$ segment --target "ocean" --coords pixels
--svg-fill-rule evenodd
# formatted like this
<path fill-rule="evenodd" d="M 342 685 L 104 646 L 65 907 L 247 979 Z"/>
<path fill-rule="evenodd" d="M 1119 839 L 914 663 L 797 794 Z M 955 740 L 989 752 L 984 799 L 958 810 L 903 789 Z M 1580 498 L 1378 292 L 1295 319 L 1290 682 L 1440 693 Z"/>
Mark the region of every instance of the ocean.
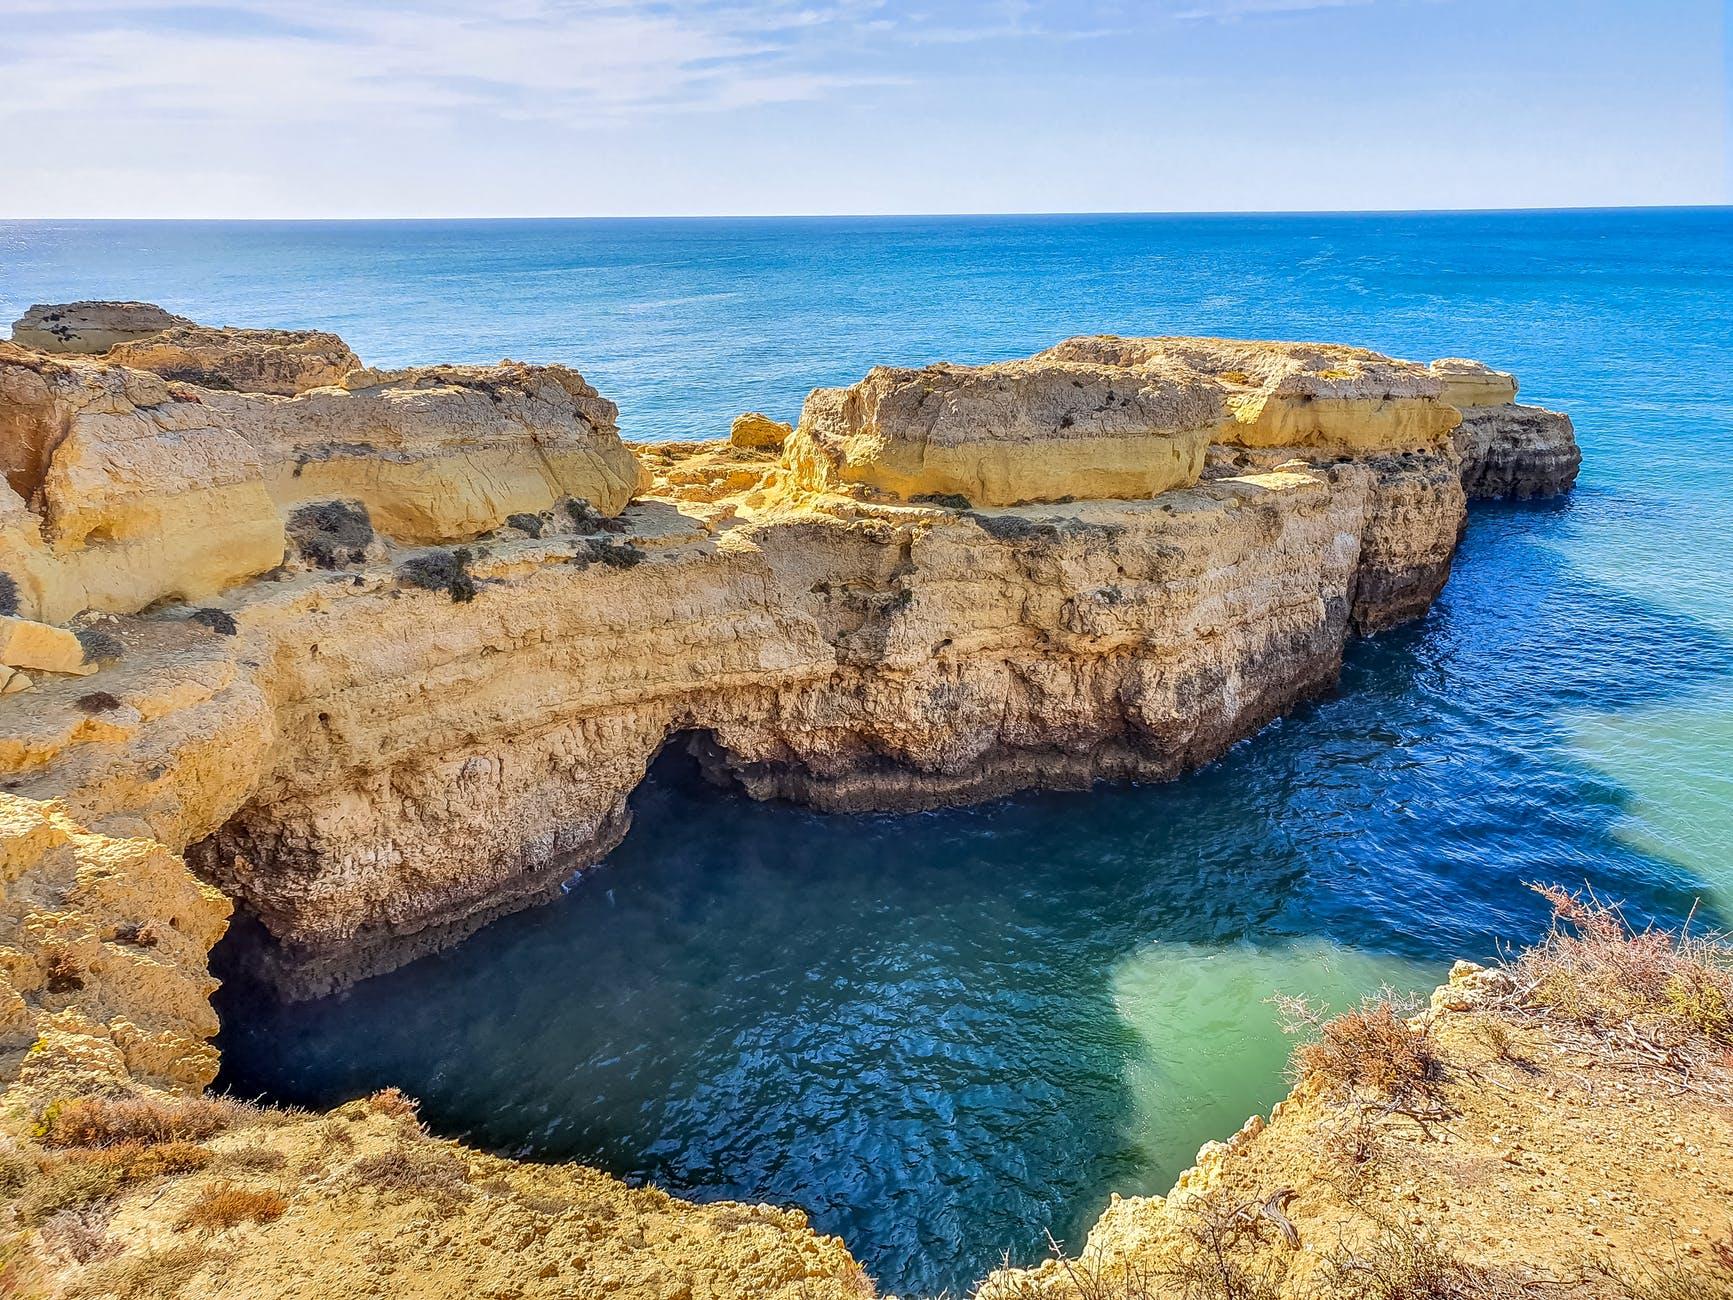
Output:
<path fill-rule="evenodd" d="M 1224 1137 L 1286 1090 L 1272 993 L 1308 993 L 1340 1006 L 1381 984 L 1427 990 L 1458 956 L 1484 959 L 1540 933 L 1546 910 L 1524 882 L 1591 883 L 1643 920 L 1733 923 L 1733 209 L 1458 214 L 325 223 L 0 223 L 0 320 L 36 301 L 140 297 L 209 323 L 333 328 L 371 364 L 517 359 L 573 364 L 618 404 L 628 439 L 719 437 L 743 409 L 793 420 L 809 387 L 854 380 L 873 364 L 1018 357 L 1078 332 L 1210 334 L 1345 341 L 1416 359 L 1468 355 L 1519 374 L 1523 399 L 1570 412 L 1585 456 L 1581 483 L 1567 500 L 1474 507 L 1450 585 L 1424 621 L 1352 646 L 1340 689 L 1174 784 L 1031 796 L 919 816 L 828 817 L 715 792 L 668 764 L 635 796 L 635 828 L 613 857 L 551 905 L 498 922 L 461 947 L 324 1001 L 277 1008 L 232 991 L 223 1000 L 224 1087 L 319 1106 L 391 1083 L 419 1097 L 434 1128 L 507 1153 L 579 1160 L 692 1197 L 796 1204 L 845 1241 L 888 1291 L 961 1292 L 1002 1258 L 1039 1259 L 1049 1231 L 1075 1248 L 1111 1193 L 1163 1192 L 1205 1139 Z"/>

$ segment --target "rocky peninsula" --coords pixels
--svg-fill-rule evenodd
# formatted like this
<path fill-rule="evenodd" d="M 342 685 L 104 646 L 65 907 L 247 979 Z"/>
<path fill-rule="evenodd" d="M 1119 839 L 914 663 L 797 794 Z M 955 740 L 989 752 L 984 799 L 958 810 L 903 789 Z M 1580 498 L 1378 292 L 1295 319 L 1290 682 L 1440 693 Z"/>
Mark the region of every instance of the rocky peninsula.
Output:
<path fill-rule="evenodd" d="M 853 386 L 812 392 L 795 428 L 743 416 L 727 441 L 627 445 L 612 403 L 569 368 L 518 364 L 369 369 L 333 334 L 202 327 L 139 303 L 32 308 L 0 350 L 0 708 L 0 1019 L 12 1208 L 6 1276 L 42 1294 L 798 1296 L 873 1293 L 846 1250 L 789 1210 L 688 1204 L 575 1167 L 517 1165 L 430 1138 L 393 1093 L 321 1117 L 257 1111 L 199 1097 L 216 1072 L 208 954 L 234 912 L 259 924 L 256 968 L 290 998 L 324 993 L 455 941 L 600 862 L 628 830 L 628 797 L 664 746 L 687 746 L 711 778 L 749 794 L 837 810 L 931 808 L 1033 789 L 1174 778 L 1336 684 L 1346 641 L 1420 616 L 1445 584 L 1469 498 L 1566 492 L 1581 462 L 1567 416 L 1517 403 L 1514 378 L 1471 361 L 1404 362 L 1355 347 L 1179 338 L 1075 338 L 1021 362 L 873 370 Z M 1099 1249 L 1129 1258 L 1165 1212 L 1113 1208 Z M 1723 1116 L 1674 1154 L 1729 1174 L 1733 1137 Z M 1074 1268 L 990 1283 L 1072 1295 Z M 1449 994 L 1433 1018 L 1493 1003 Z M 1503 1088 L 1540 1089 L 1518 1070 Z"/>

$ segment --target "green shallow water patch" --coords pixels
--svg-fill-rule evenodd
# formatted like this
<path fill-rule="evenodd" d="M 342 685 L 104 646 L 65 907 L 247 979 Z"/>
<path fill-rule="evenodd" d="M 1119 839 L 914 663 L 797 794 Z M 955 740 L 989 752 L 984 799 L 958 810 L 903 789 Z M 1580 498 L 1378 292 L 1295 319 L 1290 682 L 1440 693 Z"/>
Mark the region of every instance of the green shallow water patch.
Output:
<path fill-rule="evenodd" d="M 1398 996 L 1426 996 L 1447 975 L 1448 965 L 1362 951 L 1323 940 L 1300 940 L 1268 947 L 1248 943 L 1217 948 L 1185 943 L 1154 943 L 1125 956 L 1115 967 L 1110 984 L 1115 1010 L 1136 1036 L 1138 1048 L 1124 1066 L 1129 1102 L 1127 1136 L 1149 1177 L 1140 1187 L 1119 1189 L 1126 1193 L 1165 1194 L 1203 1142 L 1226 1139 L 1253 1114 L 1265 1114 L 1286 1093 L 1285 1066 L 1297 1039 L 1283 1030 L 1274 995 L 1299 996 L 1336 1014 L 1385 987 Z"/>

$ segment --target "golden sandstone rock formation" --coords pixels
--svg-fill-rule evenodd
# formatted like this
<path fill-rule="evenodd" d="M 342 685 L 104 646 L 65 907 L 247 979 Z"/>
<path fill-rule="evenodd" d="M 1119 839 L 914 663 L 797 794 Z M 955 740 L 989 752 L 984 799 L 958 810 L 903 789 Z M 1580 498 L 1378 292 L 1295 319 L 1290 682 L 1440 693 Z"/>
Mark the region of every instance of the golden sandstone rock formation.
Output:
<path fill-rule="evenodd" d="M 360 368 L 362 362 L 336 334 L 307 331 L 221 329 L 189 324 L 175 326 L 155 335 L 115 345 L 105 355 L 109 361 L 209 388 L 292 396 L 310 389 L 340 383 L 349 371 Z"/>
<path fill-rule="evenodd" d="M 262 968 L 290 996 L 328 990 L 462 937 L 490 918 L 545 897 L 626 833 L 627 798 L 663 745 L 689 745 L 713 775 L 750 793 L 834 809 L 911 809 L 1107 779 L 1164 780 L 1201 763 L 1336 681 L 1345 639 L 1421 614 L 1446 579 L 1468 495 L 1556 493 L 1578 465 L 1568 418 L 1516 404 L 1510 378 L 1460 360 L 1423 367 L 1355 349 L 1186 339 L 1073 339 L 1025 363 L 874 371 L 853 388 L 814 392 L 791 434 L 750 424 L 726 442 L 626 446 L 612 405 L 570 369 L 516 364 L 349 371 L 312 388 L 258 355 L 280 342 L 173 322 L 97 361 L 0 344 L 0 648 L 0 664 L 27 679 L 0 702 L 1 1001 L 9 1114 L 58 1138 L 45 1109 L 88 1093 L 195 1092 L 214 1072 L 205 957 L 229 904 L 263 924 Z M 255 1164 L 306 1168 L 291 1205 L 250 1228 L 276 1244 L 185 1260 L 193 1294 L 350 1294 L 317 1272 L 337 1237 L 360 1259 L 374 1204 L 353 1169 L 377 1155 L 423 1192 L 443 1186 L 487 1236 L 455 1258 L 434 1234 L 399 1243 L 393 1293 L 436 1296 L 494 1284 L 517 1294 L 853 1295 L 871 1291 L 844 1249 L 780 1211 L 688 1206 L 571 1167 L 535 1174 L 434 1141 L 386 1102 L 324 1118 L 248 1119 Z M 81 1274 L 36 1239 L 46 1212 L 17 1228 L 43 1278 L 70 1286 Z M 143 1252 L 179 1249 L 163 1219 L 131 1199 L 122 1211 Z M 218 1142 L 169 1203 L 205 1195 L 229 1149 Z M 628 1260 L 604 1222 L 623 1216 L 654 1249 Z M 215 388 L 181 379 L 192 355 Z M 296 355 L 345 358 L 339 340 Z"/>

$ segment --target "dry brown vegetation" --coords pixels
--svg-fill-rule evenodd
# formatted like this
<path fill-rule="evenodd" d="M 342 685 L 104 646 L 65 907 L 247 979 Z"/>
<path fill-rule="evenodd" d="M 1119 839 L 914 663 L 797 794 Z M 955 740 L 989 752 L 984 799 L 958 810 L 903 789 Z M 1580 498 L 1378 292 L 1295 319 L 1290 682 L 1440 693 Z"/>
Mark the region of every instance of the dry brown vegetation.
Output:
<path fill-rule="evenodd" d="M 177 1231 L 195 1230 L 207 1234 L 224 1231 L 249 1222 L 260 1224 L 273 1221 L 282 1216 L 289 1204 L 287 1197 L 275 1190 L 246 1188 L 227 1181 L 206 1187 L 176 1222 Z"/>
<path fill-rule="evenodd" d="M 1490 1268 L 1464 1259 L 1446 1247 L 1434 1228 L 1380 1220 L 1375 1237 L 1355 1249 L 1341 1244 L 1325 1256 L 1317 1293 L 1332 1300 L 1519 1300 L 1544 1294 L 1537 1282 L 1521 1278 L 1509 1270 Z"/>
<path fill-rule="evenodd" d="M 1656 927 L 1634 930 L 1619 907 L 1599 899 L 1591 891 L 1569 892 L 1553 886 L 1532 886 L 1553 905 L 1554 923 L 1547 939 L 1522 953 L 1509 968 L 1516 984 L 1504 1008 L 1517 1015 L 1544 1020 L 1553 1031 L 1576 1036 L 1603 1052 L 1640 1068 L 1661 1068 L 1680 1074 L 1688 1084 L 1724 1083 L 1733 1061 L 1733 950 L 1721 934 L 1691 934 L 1689 925 L 1677 932 Z"/>
<path fill-rule="evenodd" d="M 118 1098 L 84 1098 L 52 1102 L 42 1114 L 37 1135 L 50 1148 L 103 1147 L 126 1143 L 151 1144 L 204 1140 L 230 1127 L 253 1109 L 227 1099 L 198 1097 L 175 1100 L 142 1096 Z"/>
<path fill-rule="evenodd" d="M 219 1258 L 209 1247 L 199 1244 L 187 1244 L 165 1250 L 130 1256 L 93 1268 L 69 1287 L 66 1294 L 71 1300 L 100 1297 L 104 1300 L 168 1300 L 181 1294 L 186 1285 L 198 1271 Z"/>
<path fill-rule="evenodd" d="M 1310 1032 L 1315 1036 L 1300 1044 L 1292 1055 L 1291 1073 L 1296 1080 L 1317 1080 L 1334 1100 L 1347 1105 L 1374 1101 L 1386 1112 L 1406 1114 L 1422 1120 L 1440 1118 L 1446 1113 L 1443 1089 L 1449 1075 L 1425 1023 L 1410 1023 L 1407 1013 L 1414 1009 L 1401 1005 L 1388 990 L 1331 1019 L 1298 997 L 1276 998 L 1289 1032 Z"/>
<path fill-rule="evenodd" d="M 349 1166 L 349 1178 L 353 1185 L 368 1186 L 389 1196 L 420 1196 L 444 1205 L 455 1205 L 470 1195 L 468 1168 L 458 1156 L 441 1149 L 416 1150 L 406 1146 L 398 1146 L 382 1152 L 357 1159 Z"/>
<path fill-rule="evenodd" d="M 372 1113 L 397 1118 L 415 1120 L 418 1110 L 417 1103 L 396 1087 L 388 1087 L 373 1094 L 366 1099 L 367 1109 Z"/>

